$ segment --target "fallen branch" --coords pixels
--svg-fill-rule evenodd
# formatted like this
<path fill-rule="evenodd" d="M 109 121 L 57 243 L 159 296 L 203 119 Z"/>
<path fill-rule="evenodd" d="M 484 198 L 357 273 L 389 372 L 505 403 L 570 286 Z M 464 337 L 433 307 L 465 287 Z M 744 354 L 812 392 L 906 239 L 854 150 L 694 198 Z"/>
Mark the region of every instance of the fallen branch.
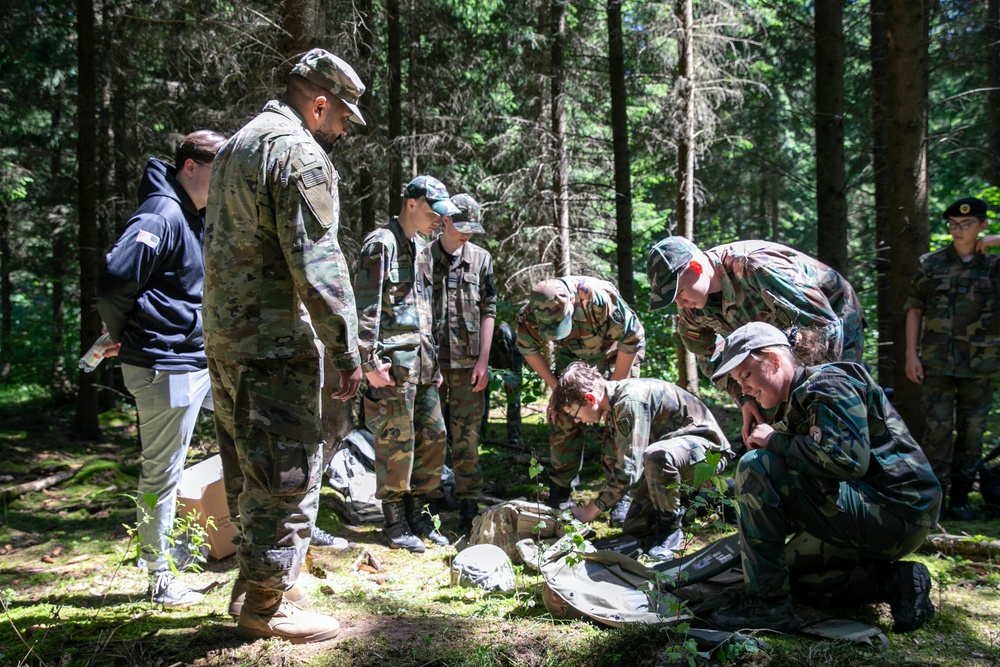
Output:
<path fill-rule="evenodd" d="M 17 498 L 26 493 L 40 491 L 54 486 L 71 478 L 75 475 L 77 467 L 75 466 L 66 470 L 62 470 L 47 477 L 40 479 L 5 488 L 0 493 L 0 502 L 5 502 Z"/>
<path fill-rule="evenodd" d="M 955 555 L 973 559 L 991 559 L 1000 558 L 1000 540 L 990 540 L 979 538 L 974 538 L 968 535 L 957 535 L 942 533 L 927 535 L 921 551 L 932 553 L 941 553 L 947 555 Z"/>

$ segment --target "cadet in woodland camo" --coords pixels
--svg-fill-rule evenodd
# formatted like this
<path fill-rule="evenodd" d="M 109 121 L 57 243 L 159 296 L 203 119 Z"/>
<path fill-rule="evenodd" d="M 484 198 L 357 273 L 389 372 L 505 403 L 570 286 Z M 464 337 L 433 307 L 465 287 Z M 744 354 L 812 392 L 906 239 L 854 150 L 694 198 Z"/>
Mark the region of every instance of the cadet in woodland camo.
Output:
<path fill-rule="evenodd" d="M 923 453 L 880 388 L 861 365 L 842 362 L 803 367 L 790 356 L 779 355 L 777 374 L 789 369 L 788 400 L 781 400 L 770 428 L 774 431 L 762 444 L 750 440 L 751 449 L 739 461 L 736 478 L 744 572 L 751 592 L 770 599 L 790 592 L 789 567 L 796 567 L 796 577 L 806 575 L 802 568 L 822 562 L 813 548 L 797 562 L 788 560 L 784 546 L 789 533 L 801 531 L 833 547 L 840 559 L 891 561 L 905 556 L 921 546 L 941 503 L 941 490 Z M 760 360 L 749 360 L 749 367 L 741 365 L 752 351 L 788 347 L 784 333 L 766 324 L 754 323 L 732 333 L 718 373 L 727 373 L 739 367 L 741 373 L 759 373 Z M 813 574 L 822 580 L 822 571 Z"/>
<path fill-rule="evenodd" d="M 634 486 L 639 485 L 623 527 L 623 533 L 642 536 L 653 530 L 655 511 L 678 520 L 684 515 L 681 510 L 682 484 L 693 484 L 695 467 L 711 452 L 722 453 L 719 471 L 734 457 L 731 446 L 714 416 L 700 399 L 671 383 L 662 380 L 637 378 L 618 381 L 603 381 L 608 407 L 604 420 L 614 440 L 616 456 L 612 463 L 621 475 L 608 475 L 593 504 L 602 512 L 615 504 Z M 560 379 L 556 400 L 559 411 L 569 411 L 585 401 L 585 394 L 595 389 L 586 382 L 573 381 L 572 375 L 582 375 L 568 370 Z"/>
<path fill-rule="evenodd" d="M 431 246 L 434 269 L 434 329 L 443 381 L 440 391 L 452 453 L 452 466 L 455 476 L 455 497 L 463 504 L 460 530 L 469 528 L 477 510 L 475 501 L 482 496 L 483 477 L 478 463 L 479 453 L 480 425 L 485 412 L 485 399 L 489 377 L 488 364 L 496 310 L 496 292 L 491 254 L 467 239 L 474 233 L 483 233 L 481 208 L 468 194 L 458 194 L 450 199 L 462 212 L 446 219 L 444 232 Z"/>
<path fill-rule="evenodd" d="M 704 306 L 698 308 L 680 307 L 677 329 L 684 346 L 696 356 L 701 370 L 709 378 L 715 373 L 725 338 L 738 327 L 753 321 L 769 322 L 782 330 L 792 325 L 821 328 L 826 332 L 832 358 L 861 363 L 863 356 L 863 315 L 858 298 L 850 284 L 836 271 L 807 255 L 780 244 L 762 241 L 744 241 L 717 246 L 702 252 L 686 238 L 674 236 L 658 242 L 650 252 L 647 268 L 651 286 L 650 310 L 667 307 L 672 302 L 682 274 L 691 272 L 688 265 L 693 259 L 707 264 L 700 269 L 717 276 Z M 739 403 L 743 403 L 738 384 L 724 376 L 718 384 Z"/>
<path fill-rule="evenodd" d="M 907 312 L 907 376 L 921 385 L 921 406 L 927 425 L 921 445 L 947 494 L 950 487 L 949 509 L 964 520 L 975 518 L 967 502 L 975 477 L 974 466 L 982 455 L 982 443 L 994 394 L 994 379 L 1000 370 L 1000 256 L 979 250 L 978 242 L 984 249 L 1000 243 L 1000 237 L 979 235 L 986 230 L 987 203 L 974 197 L 956 201 L 943 216 L 949 220 L 953 242 L 943 249 L 923 255 L 904 308 Z"/>
<path fill-rule="evenodd" d="M 218 153 L 212 174 L 206 215 L 204 317 L 205 344 L 216 407 L 215 418 L 230 510 L 241 529 L 238 557 L 247 592 L 238 630 L 243 636 L 287 636 L 270 625 L 285 592 L 295 583 L 307 549 L 318 506 L 322 435 L 319 397 L 321 344 L 341 374 L 342 396 L 353 395 L 360 380 L 356 314 L 347 268 L 338 241 L 339 211 L 338 176 L 325 151 L 347 131 L 348 119 L 363 123 L 356 104 L 365 87 L 348 63 L 321 49 L 310 50 L 294 67 L 283 99 L 268 102 L 260 114 L 235 134 Z M 316 641 L 336 635 L 335 620 L 308 614 L 294 632 L 299 640 Z"/>
<path fill-rule="evenodd" d="M 430 249 L 420 234 L 431 232 L 440 222 L 440 215 L 454 215 L 460 211 L 450 203 L 447 191 L 438 179 L 420 175 L 406 186 L 401 214 L 366 236 L 360 252 L 355 287 L 359 321 L 359 345 L 365 371 L 370 383 L 384 365 L 389 363 L 388 374 L 393 384 L 379 387 L 372 384 L 366 392 L 364 403 L 367 426 L 375 436 L 377 489 L 376 495 L 391 511 L 408 496 L 425 496 L 438 494 L 445 457 L 445 429 L 437 387 L 440 376 L 433 337 L 433 268 Z M 397 517 L 393 515 L 386 523 L 395 526 Z"/>
<path fill-rule="evenodd" d="M 644 329 L 636 314 L 625 302 L 611 283 L 590 277 L 569 276 L 544 282 L 536 285 L 527 305 L 522 308 L 518 317 L 517 346 L 527 363 L 543 377 L 550 389 L 555 389 L 557 376 L 573 361 L 580 360 L 594 366 L 612 379 L 638 377 L 640 365 L 645 353 Z M 550 416 L 551 483 L 564 489 L 569 489 L 582 463 L 583 447 L 583 426 L 559 410 Z M 556 375 L 550 371 L 544 359 L 544 347 L 549 340 L 554 344 Z M 614 446 L 609 434 L 604 433 L 602 457 L 607 460 L 614 460 Z"/>

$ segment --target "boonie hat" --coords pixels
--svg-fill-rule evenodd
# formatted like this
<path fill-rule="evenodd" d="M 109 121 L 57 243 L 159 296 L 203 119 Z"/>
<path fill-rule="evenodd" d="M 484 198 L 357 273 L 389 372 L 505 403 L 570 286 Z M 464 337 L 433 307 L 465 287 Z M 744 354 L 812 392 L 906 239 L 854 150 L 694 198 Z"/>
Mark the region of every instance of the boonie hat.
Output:
<path fill-rule="evenodd" d="M 338 97 L 352 112 L 350 120 L 361 125 L 366 125 L 357 104 L 366 88 L 352 67 L 342 59 L 321 48 L 314 48 L 306 53 L 293 68 L 290 73 L 301 76 Z"/>
<path fill-rule="evenodd" d="M 478 544 L 462 550 L 453 560 L 451 570 L 451 584 L 466 587 L 476 587 L 486 590 L 511 591 L 515 585 L 515 576 L 511 559 L 500 547 L 490 544 Z"/>
<path fill-rule="evenodd" d="M 770 324 L 763 322 L 752 322 L 737 329 L 728 337 L 720 366 L 712 376 L 712 380 L 716 380 L 722 377 L 740 365 L 753 351 L 764 348 L 779 345 L 789 347 L 789 342 L 785 333 Z"/>
<path fill-rule="evenodd" d="M 987 214 L 987 203 L 979 198 L 969 197 L 958 200 L 950 205 L 944 212 L 942 217 L 946 219 L 959 216 L 967 216 L 985 218 Z"/>
<path fill-rule="evenodd" d="M 647 274 L 651 288 L 649 309 L 654 310 L 662 309 L 670 305 L 675 299 L 678 283 L 678 275 L 688 264 L 693 258 L 698 249 L 691 241 L 682 236 L 671 236 L 656 243 L 652 248 L 647 259 Z"/>
<path fill-rule="evenodd" d="M 429 175 L 422 175 L 413 179 L 406 185 L 402 194 L 403 198 L 415 199 L 424 198 L 437 214 L 443 216 L 454 216 L 461 213 L 460 209 L 451 202 L 449 193 L 441 181 Z"/>
<path fill-rule="evenodd" d="M 536 284 L 531 293 L 529 300 L 529 307 L 534 315 L 540 335 L 547 340 L 557 341 L 565 339 L 572 331 L 573 323 L 574 299 L 569 287 L 561 279 L 551 279 Z"/>
<path fill-rule="evenodd" d="M 451 201 L 461 212 L 452 216 L 452 223 L 457 231 L 463 233 L 484 233 L 484 229 L 482 225 L 482 218 L 481 209 L 478 203 L 475 199 L 466 193 L 462 193 L 451 197 Z"/>

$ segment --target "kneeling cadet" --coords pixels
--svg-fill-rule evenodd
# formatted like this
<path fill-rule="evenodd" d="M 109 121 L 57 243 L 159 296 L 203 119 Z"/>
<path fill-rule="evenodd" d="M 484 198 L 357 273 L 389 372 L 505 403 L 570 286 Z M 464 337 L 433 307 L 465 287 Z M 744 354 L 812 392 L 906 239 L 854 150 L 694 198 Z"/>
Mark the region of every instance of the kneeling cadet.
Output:
<path fill-rule="evenodd" d="M 574 516 L 582 522 L 590 522 L 621 499 L 631 486 L 638 486 L 623 526 L 623 534 L 649 538 L 649 556 L 663 560 L 672 559 L 683 542 L 682 521 L 685 511 L 680 505 L 684 491 L 680 486 L 693 484 L 696 466 L 705 460 L 710 452 L 722 454 L 717 469 L 722 470 L 733 457 L 731 446 L 716 420 L 702 401 L 674 384 L 656 379 L 605 380 L 597 369 L 582 362 L 573 362 L 561 376 L 552 400 L 556 409 L 583 423 L 598 423 L 603 417 L 614 438 L 616 459 L 604 462 L 609 474 L 595 501 L 572 509 Z M 622 474 L 612 474 L 612 467 Z"/>

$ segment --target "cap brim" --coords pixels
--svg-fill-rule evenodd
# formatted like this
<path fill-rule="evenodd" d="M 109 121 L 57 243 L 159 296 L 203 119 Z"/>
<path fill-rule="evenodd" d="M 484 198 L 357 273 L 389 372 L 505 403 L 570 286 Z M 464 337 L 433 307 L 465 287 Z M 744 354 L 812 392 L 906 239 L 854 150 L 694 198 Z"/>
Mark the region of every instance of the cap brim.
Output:
<path fill-rule="evenodd" d="M 432 202 L 428 200 L 432 209 L 439 215 L 444 216 L 454 216 L 461 213 L 461 210 L 448 199 Z"/>
<path fill-rule="evenodd" d="M 343 103 L 351 110 L 352 114 L 349 119 L 350 121 L 363 126 L 366 126 L 366 122 L 363 117 L 358 106 L 340 98 Z"/>
<path fill-rule="evenodd" d="M 726 359 L 724 354 L 723 363 L 713 374 L 711 378 L 714 381 L 719 379 L 726 375 L 743 363 L 754 350 L 749 350 L 736 354 L 732 359 Z"/>
<path fill-rule="evenodd" d="M 678 286 L 678 274 L 675 272 L 670 280 L 665 283 L 658 289 L 650 293 L 649 309 L 653 311 L 666 308 L 674 302 Z M 665 296 L 669 294 L 669 297 Z"/>
<path fill-rule="evenodd" d="M 456 230 L 462 233 L 471 233 L 475 234 L 480 233 L 484 233 L 484 229 L 480 223 L 466 221 L 458 222 L 453 221 L 453 224 Z"/>
<path fill-rule="evenodd" d="M 573 329 L 573 318 L 571 313 L 555 326 L 547 327 L 544 334 L 549 340 L 558 341 L 567 338 Z"/>

